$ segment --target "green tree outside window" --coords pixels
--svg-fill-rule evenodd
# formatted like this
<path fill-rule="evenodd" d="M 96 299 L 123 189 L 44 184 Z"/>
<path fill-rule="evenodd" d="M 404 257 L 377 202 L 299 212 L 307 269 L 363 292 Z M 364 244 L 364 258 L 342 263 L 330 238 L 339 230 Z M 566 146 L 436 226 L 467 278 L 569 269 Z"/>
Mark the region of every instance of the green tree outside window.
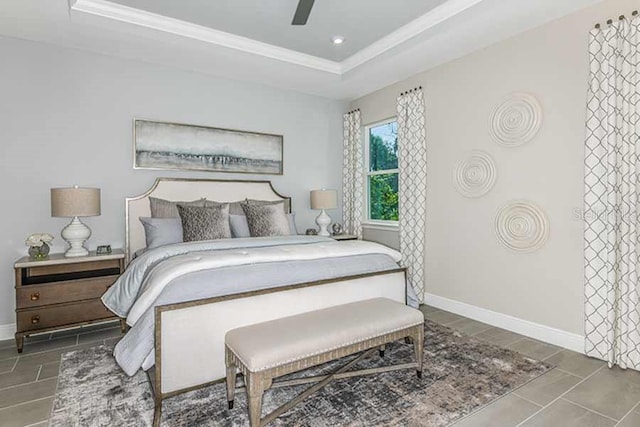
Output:
<path fill-rule="evenodd" d="M 369 128 L 369 154 L 368 177 L 369 207 L 370 219 L 398 221 L 398 168 L 397 123 L 393 121 Z"/>

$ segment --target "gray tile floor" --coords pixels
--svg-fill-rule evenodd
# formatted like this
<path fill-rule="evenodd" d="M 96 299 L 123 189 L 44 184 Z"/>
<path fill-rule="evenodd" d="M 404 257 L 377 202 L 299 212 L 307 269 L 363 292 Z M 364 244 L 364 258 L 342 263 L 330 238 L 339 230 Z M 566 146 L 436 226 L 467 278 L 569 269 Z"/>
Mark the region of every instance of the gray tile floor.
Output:
<path fill-rule="evenodd" d="M 423 310 L 427 318 L 467 334 L 494 344 L 518 351 L 528 356 L 548 361 L 557 366 L 553 370 L 457 422 L 455 427 L 516 427 L 548 426 L 553 427 L 640 427 L 640 373 L 607 368 L 605 363 L 501 329 L 424 305 Z M 108 323 L 74 330 L 42 335 L 27 339 L 23 354 L 17 355 L 13 341 L 0 341 L 0 427 L 46 426 L 56 386 L 60 355 L 70 350 L 115 342 L 120 336 L 118 323 Z"/>

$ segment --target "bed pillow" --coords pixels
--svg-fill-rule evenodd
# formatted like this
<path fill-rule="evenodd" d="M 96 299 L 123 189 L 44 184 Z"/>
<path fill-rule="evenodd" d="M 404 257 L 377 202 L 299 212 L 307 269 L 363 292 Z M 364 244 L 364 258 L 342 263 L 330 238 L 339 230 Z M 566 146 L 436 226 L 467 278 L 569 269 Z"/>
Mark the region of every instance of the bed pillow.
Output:
<path fill-rule="evenodd" d="M 265 205 L 274 205 L 281 204 L 282 202 L 282 207 L 285 213 L 286 213 L 290 212 L 290 208 L 289 205 L 290 201 L 287 199 L 280 200 L 274 201 L 259 200 L 251 199 L 247 199 L 246 198 L 245 203 L 252 205 L 264 206 Z"/>
<path fill-rule="evenodd" d="M 249 226 L 245 215 L 236 215 L 231 213 L 229 214 L 232 237 L 237 238 L 251 237 Z M 297 235 L 297 228 L 295 222 L 295 213 L 287 214 L 286 215 L 289 226 L 290 234 L 293 235 Z"/>
<path fill-rule="evenodd" d="M 176 205 L 181 204 L 185 206 L 194 206 L 205 207 L 205 198 L 188 202 L 189 201 L 170 201 L 153 197 L 149 197 L 150 209 L 152 218 L 178 218 L 179 214 Z"/>
<path fill-rule="evenodd" d="M 228 204 L 229 206 L 229 214 L 232 215 L 244 215 L 244 211 L 242 210 L 241 203 L 244 201 L 239 201 L 226 203 L 209 200 L 205 200 L 205 206 L 207 207 L 216 206 L 224 204 Z"/>
<path fill-rule="evenodd" d="M 229 204 L 224 204 L 217 206 L 205 207 L 191 206 L 178 204 L 177 209 L 179 213 L 182 224 L 183 234 L 183 241 L 187 242 L 230 238 L 231 234 L 229 222 Z"/>
<path fill-rule="evenodd" d="M 251 237 L 251 235 L 248 224 L 247 219 L 245 215 L 240 215 L 230 214 L 229 217 L 232 237 L 237 238 Z"/>
<path fill-rule="evenodd" d="M 252 205 L 248 203 L 242 203 L 241 205 L 245 213 L 251 237 L 280 236 L 291 234 L 288 220 L 281 204 L 261 205 Z"/>
<path fill-rule="evenodd" d="M 183 232 L 181 218 L 162 218 L 140 217 L 139 218 L 145 230 L 146 248 L 149 249 L 169 244 L 179 243 L 183 241 Z"/>
<path fill-rule="evenodd" d="M 290 230 L 290 234 L 292 235 L 296 235 L 298 234 L 297 229 L 295 222 L 295 214 L 293 213 L 288 213 L 290 214 L 286 214 Z"/>

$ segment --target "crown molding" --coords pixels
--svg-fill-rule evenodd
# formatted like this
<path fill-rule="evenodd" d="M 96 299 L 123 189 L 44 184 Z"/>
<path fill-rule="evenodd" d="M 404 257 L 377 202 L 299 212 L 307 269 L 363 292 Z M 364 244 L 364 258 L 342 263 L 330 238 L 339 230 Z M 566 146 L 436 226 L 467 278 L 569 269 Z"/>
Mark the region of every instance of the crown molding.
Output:
<path fill-rule="evenodd" d="M 416 19 L 392 32 L 352 55 L 341 62 L 342 72 L 347 72 L 418 35 L 459 14 L 479 3 L 484 0 L 449 0 L 438 6 Z"/>
<path fill-rule="evenodd" d="M 470 8 L 484 0 L 449 0 L 352 55 L 341 62 L 333 61 L 218 30 L 104 0 L 70 0 L 70 12 L 81 13 L 119 21 L 237 50 L 339 75 L 343 74 Z"/>
<path fill-rule="evenodd" d="M 205 42 L 278 60 L 339 75 L 343 73 L 340 63 L 262 42 L 245 37 L 217 30 L 191 23 L 104 0 L 70 0 L 70 12 L 77 12 L 119 21 Z"/>

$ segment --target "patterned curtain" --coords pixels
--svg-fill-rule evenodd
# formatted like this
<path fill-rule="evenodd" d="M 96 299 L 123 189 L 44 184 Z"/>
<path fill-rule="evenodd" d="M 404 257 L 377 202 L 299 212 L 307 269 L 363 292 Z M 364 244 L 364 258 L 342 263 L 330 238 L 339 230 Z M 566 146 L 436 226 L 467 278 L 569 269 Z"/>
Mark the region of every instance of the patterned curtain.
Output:
<path fill-rule="evenodd" d="M 363 202 L 364 194 L 363 147 L 363 143 L 361 135 L 361 115 L 360 110 L 355 110 L 344 115 L 343 127 L 344 137 L 343 166 L 343 213 L 344 231 L 362 238 Z"/>
<path fill-rule="evenodd" d="M 421 303 L 424 299 L 424 258 L 426 207 L 426 149 L 424 101 L 422 89 L 420 88 L 403 94 L 397 98 L 399 185 L 399 227 L 400 249 L 403 264 L 408 270 L 408 279 Z"/>
<path fill-rule="evenodd" d="M 640 70 L 639 33 L 640 20 L 634 17 L 631 21 L 624 19 L 602 29 L 594 29 L 590 34 L 589 46 L 590 56 L 590 77 L 587 109 L 585 163 L 585 233 L 585 354 L 608 361 L 610 367 L 616 364 L 623 368 L 640 369 L 640 311 L 638 287 L 639 252 L 639 192 L 640 166 L 638 156 L 640 146 L 639 109 L 640 95 L 638 83 Z"/>

